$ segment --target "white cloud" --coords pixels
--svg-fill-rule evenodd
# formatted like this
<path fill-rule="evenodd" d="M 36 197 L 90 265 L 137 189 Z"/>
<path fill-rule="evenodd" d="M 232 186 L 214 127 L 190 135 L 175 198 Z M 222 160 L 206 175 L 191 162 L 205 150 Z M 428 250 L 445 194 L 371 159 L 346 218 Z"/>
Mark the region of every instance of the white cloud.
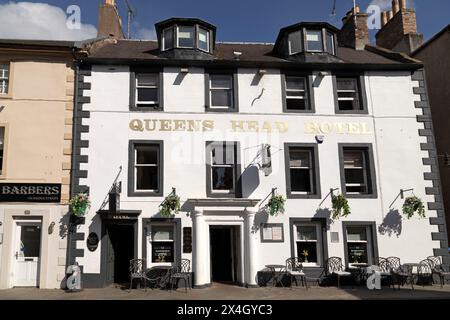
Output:
<path fill-rule="evenodd" d="M 153 29 L 143 28 L 139 28 L 137 31 L 137 38 L 143 40 L 156 40 L 156 31 Z"/>
<path fill-rule="evenodd" d="M 391 10 L 392 6 L 392 0 L 372 0 L 370 4 L 371 5 L 375 5 L 380 7 L 381 11 L 386 11 Z M 414 8 L 414 0 L 407 0 L 407 7 L 410 8 Z"/>
<path fill-rule="evenodd" d="M 10 2 L 0 6 L 0 19 L 2 27 L 0 29 L 0 38 L 31 39 L 58 40 L 66 40 L 75 41 L 97 37 L 97 29 L 93 25 L 85 24 L 80 24 L 78 29 L 70 29 L 67 25 L 67 20 L 70 15 L 66 13 L 63 9 L 43 3 L 19 2 Z"/>

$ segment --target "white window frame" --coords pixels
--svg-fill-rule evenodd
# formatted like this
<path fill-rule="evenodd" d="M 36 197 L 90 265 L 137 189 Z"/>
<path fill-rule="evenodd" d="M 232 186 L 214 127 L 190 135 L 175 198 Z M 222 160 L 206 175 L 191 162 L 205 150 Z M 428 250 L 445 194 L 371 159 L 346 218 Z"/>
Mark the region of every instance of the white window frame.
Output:
<path fill-rule="evenodd" d="M 9 93 L 10 83 L 10 77 L 11 67 L 10 63 L 2 62 L 0 62 L 0 95 L 6 95 Z"/>
<path fill-rule="evenodd" d="M 157 186 L 161 185 L 160 184 L 160 179 L 161 179 L 159 170 L 160 162 L 160 147 L 157 145 L 150 144 L 146 145 L 135 145 L 134 148 L 134 192 L 138 193 L 141 192 L 159 192 L 159 189 L 138 189 L 138 176 L 137 178 L 138 172 L 138 167 L 155 167 L 157 168 L 156 173 L 157 171 Z M 147 147 L 153 148 L 155 149 L 157 153 L 156 157 L 157 161 L 157 164 L 138 164 L 137 162 L 138 160 L 137 151 L 139 147 Z"/>
<path fill-rule="evenodd" d="M 304 51 L 311 52 L 324 52 L 324 44 L 323 33 L 322 29 L 306 29 L 305 32 L 305 40 L 306 50 Z M 318 42 L 320 42 L 322 47 L 322 50 L 313 50 L 309 48 L 308 41 L 308 32 L 318 32 L 319 34 L 319 38 L 320 38 Z"/>
<path fill-rule="evenodd" d="M 339 111 L 356 111 L 361 110 L 361 101 L 359 91 L 359 81 L 357 78 L 353 78 L 337 77 L 336 80 L 336 87 Z M 339 79 L 352 80 L 355 82 L 356 86 L 356 90 L 344 89 L 339 89 Z M 358 102 L 358 109 L 344 110 L 340 108 L 339 101 L 354 101 L 357 100 Z M 355 93 L 355 97 L 339 97 L 339 93 Z"/>
<path fill-rule="evenodd" d="M 314 194 L 315 190 L 314 181 L 314 169 L 315 171 L 313 160 L 313 150 L 305 148 L 292 146 L 293 147 L 289 147 L 289 156 L 291 155 L 291 149 L 292 151 L 296 149 L 302 152 L 307 153 L 308 153 L 309 163 L 309 167 L 295 166 L 291 166 L 290 161 L 291 163 L 291 159 L 289 158 L 289 174 L 291 174 L 291 170 L 294 169 L 307 169 L 309 173 L 309 175 L 311 191 L 294 191 L 292 187 L 292 179 L 291 179 L 290 183 L 291 183 L 290 187 L 292 195 L 293 194 L 303 195 Z"/>
<path fill-rule="evenodd" d="M 206 29 L 202 27 L 198 27 L 198 33 L 197 46 L 199 50 L 206 52 L 210 52 L 210 34 L 209 30 Z M 206 32 L 206 40 L 207 48 L 206 50 L 201 48 L 200 47 L 200 36 L 202 32 Z"/>
<path fill-rule="evenodd" d="M 226 142 L 224 143 L 218 142 L 220 143 L 214 143 L 211 145 L 210 154 L 211 176 L 211 192 L 214 193 L 221 193 L 225 194 L 234 193 L 236 189 L 236 183 L 235 179 L 236 173 L 236 156 L 235 152 L 236 152 L 234 144 L 230 144 Z M 216 168 L 224 168 L 222 167 L 228 168 L 232 167 L 232 180 L 233 184 L 232 189 L 222 190 L 214 189 L 214 182 L 213 184 L 214 178 L 213 169 Z M 232 148 L 233 152 L 233 159 L 234 163 L 230 165 L 228 164 L 218 164 L 214 165 L 212 152 L 214 148 L 218 146 L 221 145 L 225 153 L 228 148 L 228 146 L 232 146 L 229 148 Z M 225 157 L 226 159 L 226 154 Z"/>
<path fill-rule="evenodd" d="M 162 32 L 162 47 L 163 47 L 162 51 L 164 51 L 168 50 L 173 49 L 174 46 L 173 41 L 175 39 L 175 35 L 174 28 L 172 27 L 167 27 L 169 28 L 165 28 Z M 171 47 L 166 48 L 165 45 L 165 35 L 167 30 L 171 30 L 172 32 L 172 43 Z"/>
<path fill-rule="evenodd" d="M 285 84 L 286 106 L 286 110 L 293 111 L 301 111 L 310 110 L 308 95 L 308 81 L 307 77 L 301 76 L 290 76 L 286 75 L 285 78 Z M 305 102 L 305 109 L 289 109 L 288 107 L 287 100 L 288 100 L 291 99 L 304 100 Z M 302 79 L 304 82 L 304 89 L 288 89 L 287 82 L 288 84 L 288 79 L 294 79 L 294 78 L 298 79 Z M 302 93 L 303 91 L 303 96 L 297 96 L 293 95 L 293 96 L 288 95 L 292 92 L 298 92 Z"/>
<path fill-rule="evenodd" d="M 303 33 L 302 30 L 298 30 L 298 31 L 291 32 L 288 36 L 288 40 L 289 54 L 291 55 L 299 53 L 303 51 L 303 45 L 302 41 L 303 37 Z M 292 51 L 292 47 L 291 42 L 292 44 L 291 37 L 292 35 L 293 39 L 299 41 L 300 46 L 300 50 L 298 51 Z M 297 34 L 299 35 L 297 36 L 293 36 Z"/>
<path fill-rule="evenodd" d="M 195 26 L 191 26 L 179 25 L 181 26 L 177 26 L 177 41 L 176 41 L 178 49 L 179 48 L 187 48 L 191 49 L 196 47 L 196 28 Z M 193 43 L 192 47 L 188 46 L 182 46 L 180 45 L 180 41 L 181 37 L 179 36 L 180 34 L 180 28 L 192 28 L 193 33 L 192 42 Z M 189 39 L 187 38 L 182 38 L 185 39 Z"/>
<path fill-rule="evenodd" d="M 370 226 L 366 225 L 347 225 L 345 229 L 346 235 L 346 239 L 347 239 L 345 244 L 347 248 L 347 256 L 349 268 L 353 266 L 354 262 L 350 261 L 350 254 L 348 246 L 348 243 L 357 243 L 366 244 L 367 252 L 367 263 L 371 265 L 371 258 L 373 255 L 372 231 Z M 365 228 L 366 236 L 366 240 L 349 240 L 348 233 L 348 229 L 351 228 Z"/>
<path fill-rule="evenodd" d="M 326 31 L 325 34 L 326 38 L 324 43 L 325 43 L 327 47 L 327 51 L 325 51 L 331 54 L 334 55 L 336 54 L 335 44 L 335 41 L 334 34 L 328 31 Z M 331 46 L 332 44 L 331 53 L 328 47 L 328 43 L 327 39 L 330 37 L 331 39 Z"/>
<path fill-rule="evenodd" d="M 178 250 L 177 245 L 176 245 L 178 241 L 176 233 L 176 225 L 174 224 L 161 223 L 155 222 L 157 223 L 149 222 L 147 225 L 147 254 L 146 252 L 147 258 L 147 267 L 158 266 L 170 266 L 176 262 Z M 153 243 L 157 243 L 160 242 L 172 242 L 174 247 L 173 254 L 174 262 L 153 262 L 152 258 Z M 153 240 L 153 233 L 152 229 L 156 227 L 172 227 L 172 240 Z"/>
<path fill-rule="evenodd" d="M 209 100 L 210 98 L 210 104 L 209 108 L 212 109 L 225 109 L 230 110 L 234 109 L 234 92 L 233 75 L 229 74 L 210 74 L 209 77 L 210 95 Z M 213 91 L 226 91 L 231 92 L 231 105 L 229 106 L 217 106 L 212 104 L 212 101 Z M 215 76 L 226 76 L 230 78 L 230 87 L 214 87 L 213 89 L 212 83 L 213 79 L 211 79 Z"/>
<path fill-rule="evenodd" d="M 295 236 L 295 253 L 298 254 L 298 249 L 297 245 L 299 242 L 308 243 L 312 243 L 310 242 L 316 243 L 316 248 L 317 262 L 307 262 L 309 263 L 302 262 L 303 266 L 308 267 L 317 267 L 322 265 L 324 257 L 323 256 L 322 231 L 322 227 L 320 223 L 309 222 L 311 223 L 297 223 L 293 224 L 293 233 Z M 316 240 L 300 240 L 298 237 L 297 227 L 315 227 L 316 233 Z M 297 257 L 303 260 L 303 257 Z"/>
<path fill-rule="evenodd" d="M 155 106 L 159 105 L 159 98 L 160 100 L 159 94 L 160 78 L 159 73 L 136 73 L 135 78 L 135 106 L 138 108 L 143 105 L 148 106 Z M 139 101 L 138 92 L 139 89 L 156 89 L 157 95 L 157 101 Z M 154 75 L 156 78 L 156 84 L 154 85 L 139 85 L 139 76 L 141 76 L 142 75 Z"/>
<path fill-rule="evenodd" d="M 346 194 L 353 195 L 369 194 L 368 176 L 367 163 L 367 159 L 366 150 L 362 149 L 348 149 L 344 148 L 343 153 L 344 176 L 345 185 L 346 189 Z M 362 166 L 360 167 L 346 167 L 345 156 L 346 151 L 347 152 L 351 153 L 355 153 L 357 152 L 362 154 Z M 363 184 L 353 183 L 347 183 L 346 178 L 346 170 L 362 170 L 363 174 L 364 182 Z M 349 187 L 365 187 L 365 192 L 349 192 L 347 188 Z"/>

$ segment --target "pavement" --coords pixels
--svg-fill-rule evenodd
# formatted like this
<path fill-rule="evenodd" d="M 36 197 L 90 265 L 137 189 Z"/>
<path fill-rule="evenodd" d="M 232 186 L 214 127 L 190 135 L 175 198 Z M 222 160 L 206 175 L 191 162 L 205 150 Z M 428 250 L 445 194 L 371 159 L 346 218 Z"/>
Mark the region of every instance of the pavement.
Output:
<path fill-rule="evenodd" d="M 247 288 L 216 283 L 210 288 L 189 290 L 187 294 L 183 288 L 171 292 L 158 289 L 145 291 L 140 289 L 134 289 L 130 291 L 120 286 L 115 286 L 99 289 L 85 289 L 80 292 L 66 292 L 62 290 L 49 290 L 33 288 L 17 288 L 5 290 L 0 290 L 0 300 L 242 300 L 366 300 L 435 300 L 450 299 L 450 284 L 441 289 L 439 285 L 421 287 L 417 286 L 414 290 L 406 286 L 397 291 L 386 287 L 378 291 L 371 291 L 364 287 L 343 287 L 339 288 L 333 287 L 311 287 L 307 290 L 303 287 L 284 288 L 280 287 Z"/>

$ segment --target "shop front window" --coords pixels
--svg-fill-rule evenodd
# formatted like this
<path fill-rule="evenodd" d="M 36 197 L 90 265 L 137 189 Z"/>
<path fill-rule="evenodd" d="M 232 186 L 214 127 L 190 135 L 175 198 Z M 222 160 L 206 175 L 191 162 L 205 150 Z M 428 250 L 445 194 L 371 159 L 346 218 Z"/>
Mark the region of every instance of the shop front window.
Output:
<path fill-rule="evenodd" d="M 150 243 L 151 263 L 160 264 L 173 263 L 175 259 L 174 260 L 175 253 L 174 226 L 168 225 L 157 225 L 155 224 L 150 226 L 150 232 L 149 239 Z"/>

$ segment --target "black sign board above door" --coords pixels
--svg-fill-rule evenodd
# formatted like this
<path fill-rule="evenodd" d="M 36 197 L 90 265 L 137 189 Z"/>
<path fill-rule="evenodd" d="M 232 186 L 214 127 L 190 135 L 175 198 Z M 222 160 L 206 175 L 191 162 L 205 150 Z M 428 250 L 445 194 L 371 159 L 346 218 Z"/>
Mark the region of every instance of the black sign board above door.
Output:
<path fill-rule="evenodd" d="M 46 184 L 24 183 L 0 183 L 0 202 L 28 202 L 51 203 L 59 203 L 61 200 L 61 184 Z"/>

